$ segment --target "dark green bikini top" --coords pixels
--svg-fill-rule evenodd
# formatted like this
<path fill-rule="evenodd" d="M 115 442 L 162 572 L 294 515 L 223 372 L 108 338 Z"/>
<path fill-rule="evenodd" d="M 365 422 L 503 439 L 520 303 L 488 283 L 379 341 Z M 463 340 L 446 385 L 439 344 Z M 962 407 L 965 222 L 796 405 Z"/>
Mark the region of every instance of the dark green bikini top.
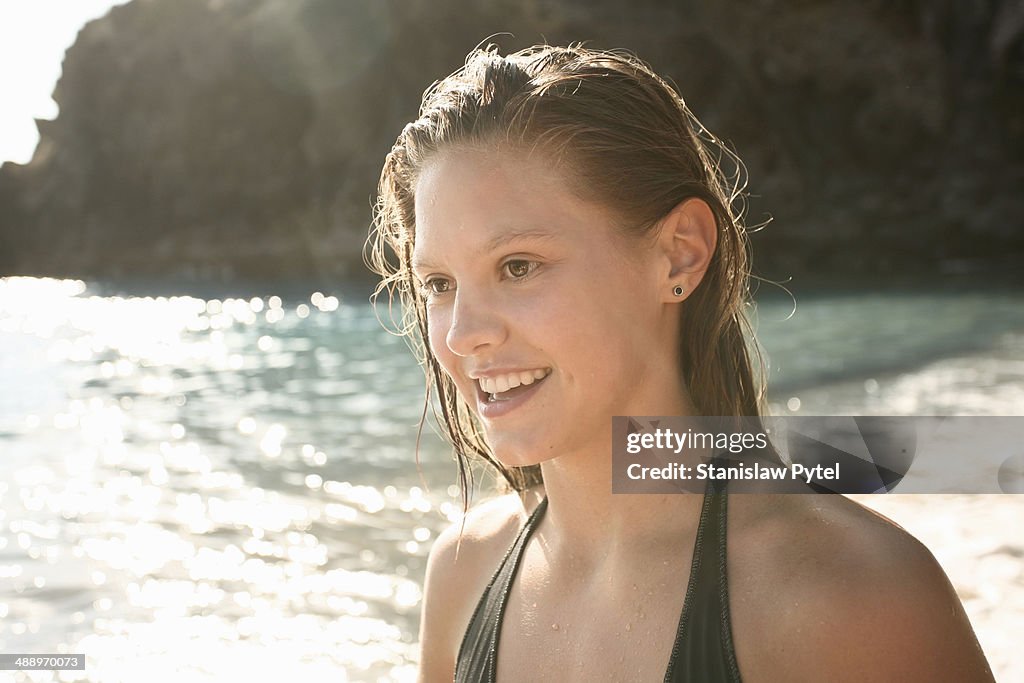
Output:
<path fill-rule="evenodd" d="M 674 643 L 664 678 L 664 682 L 740 683 L 740 678 L 731 633 L 726 566 L 726 536 L 727 496 L 724 482 L 713 482 L 705 492 L 694 547 L 690 577 Z M 547 506 L 546 497 L 532 513 L 505 556 L 481 597 L 468 626 L 459 651 L 455 672 L 455 683 L 495 683 L 499 640 L 510 587 L 516 574 L 527 542 L 542 518 Z"/>

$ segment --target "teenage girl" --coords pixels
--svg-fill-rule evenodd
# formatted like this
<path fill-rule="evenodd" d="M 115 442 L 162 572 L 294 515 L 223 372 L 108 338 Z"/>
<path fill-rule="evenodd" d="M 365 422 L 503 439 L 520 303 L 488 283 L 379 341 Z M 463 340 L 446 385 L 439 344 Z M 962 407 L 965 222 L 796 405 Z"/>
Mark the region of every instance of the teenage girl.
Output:
<path fill-rule="evenodd" d="M 699 124 L 673 87 L 628 53 L 542 45 L 503 57 L 492 47 L 470 53 L 465 66 L 425 94 L 418 119 L 406 126 L 384 163 L 371 250 L 387 291 L 400 297 L 445 429 L 460 459 L 464 493 L 469 488 L 465 457 L 483 457 L 515 491 L 480 505 L 436 540 L 429 557 L 422 614 L 420 678 L 424 681 L 921 681 L 991 681 L 991 672 L 951 584 L 926 547 L 891 522 L 839 495 L 729 495 L 725 485 L 710 486 L 704 495 L 612 495 L 611 417 L 617 415 L 759 416 L 763 394 L 753 371 L 743 309 L 748 300 L 747 238 L 735 205 L 737 189 L 719 168 L 724 148 Z"/>

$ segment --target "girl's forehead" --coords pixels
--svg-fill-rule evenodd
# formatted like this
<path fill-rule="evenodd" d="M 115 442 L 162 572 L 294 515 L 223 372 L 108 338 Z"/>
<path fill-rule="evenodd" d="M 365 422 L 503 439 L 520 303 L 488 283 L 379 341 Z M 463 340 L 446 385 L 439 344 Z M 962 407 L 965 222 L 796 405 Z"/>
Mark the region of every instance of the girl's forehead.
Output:
<path fill-rule="evenodd" d="M 517 225 L 561 221 L 573 214 L 578 214 L 584 205 L 570 190 L 568 184 L 559 172 L 537 160 L 510 155 L 500 157 L 464 153 L 445 155 L 427 164 L 418 178 L 415 189 L 415 205 L 417 234 L 425 234 L 439 227 L 465 229 L 477 226 Z"/>
<path fill-rule="evenodd" d="M 622 234 L 617 214 L 603 204 L 582 199 L 575 194 L 559 170 L 537 159 L 514 155 L 503 156 L 464 154 L 446 156 L 433 161 L 424 168 L 416 186 L 413 267 L 417 270 L 452 262 L 471 263 L 502 251 L 522 250 L 529 252 L 571 247 L 574 253 L 598 249 L 619 251 L 627 240 Z"/>
<path fill-rule="evenodd" d="M 418 200 L 422 191 L 436 191 L 449 185 L 459 185 L 467 182 L 484 183 L 497 181 L 513 188 L 519 185 L 530 185 L 529 181 L 536 178 L 542 178 L 549 183 L 561 184 L 565 182 L 560 173 L 542 156 L 510 149 L 470 148 L 456 148 L 440 152 L 427 160 L 419 172 L 415 189 Z"/>
<path fill-rule="evenodd" d="M 515 248 L 514 241 L 531 247 L 545 239 L 547 248 L 558 241 L 572 246 L 574 252 L 587 252 L 592 248 L 626 252 L 643 251 L 647 241 L 637 237 L 631 218 L 607 203 L 581 195 L 578 175 L 567 164 L 537 151 L 501 148 L 457 148 L 444 151 L 427 160 L 420 170 L 414 186 L 413 266 L 418 269 L 423 264 L 441 264 L 448 256 L 466 255 L 477 258 L 503 247 L 507 250 Z"/>

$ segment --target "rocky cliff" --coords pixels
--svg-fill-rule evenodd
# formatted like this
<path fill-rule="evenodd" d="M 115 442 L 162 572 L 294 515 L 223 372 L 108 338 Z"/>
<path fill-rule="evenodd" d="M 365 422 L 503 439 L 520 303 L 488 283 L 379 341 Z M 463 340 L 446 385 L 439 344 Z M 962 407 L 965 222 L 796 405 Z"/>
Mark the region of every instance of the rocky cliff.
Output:
<path fill-rule="evenodd" d="M 41 143 L 30 165 L 0 168 L 0 275 L 263 277 L 350 277 L 357 274 L 379 167 L 396 134 L 416 113 L 419 95 L 432 81 L 458 67 L 468 49 L 491 35 L 507 50 L 539 42 L 589 41 L 593 47 L 629 47 L 677 83 L 693 110 L 746 160 L 750 177 L 750 223 L 775 218 L 754 240 L 759 271 L 770 278 L 823 271 L 872 276 L 892 268 L 947 273 L 980 268 L 1007 268 L 1024 254 L 1024 2 L 1018 0 L 862 2 L 783 0 L 636 0 L 582 0 L 457 2 L 452 0 L 136 0 L 87 25 L 67 54 L 55 94 L 60 118 L 40 124 Z"/>

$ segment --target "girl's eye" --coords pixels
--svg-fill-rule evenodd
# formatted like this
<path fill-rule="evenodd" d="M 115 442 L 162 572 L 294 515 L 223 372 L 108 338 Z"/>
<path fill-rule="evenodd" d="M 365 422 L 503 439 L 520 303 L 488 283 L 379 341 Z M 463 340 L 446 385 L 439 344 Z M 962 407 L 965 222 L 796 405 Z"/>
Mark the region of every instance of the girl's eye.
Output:
<path fill-rule="evenodd" d="M 451 284 L 449 280 L 442 278 L 431 278 L 423 283 L 423 289 L 427 295 L 437 295 L 445 293 L 450 290 Z"/>
<path fill-rule="evenodd" d="M 536 262 L 529 261 L 521 259 L 515 259 L 507 262 L 503 266 L 505 271 L 514 279 L 520 279 L 525 277 L 531 273 L 537 266 Z"/>

